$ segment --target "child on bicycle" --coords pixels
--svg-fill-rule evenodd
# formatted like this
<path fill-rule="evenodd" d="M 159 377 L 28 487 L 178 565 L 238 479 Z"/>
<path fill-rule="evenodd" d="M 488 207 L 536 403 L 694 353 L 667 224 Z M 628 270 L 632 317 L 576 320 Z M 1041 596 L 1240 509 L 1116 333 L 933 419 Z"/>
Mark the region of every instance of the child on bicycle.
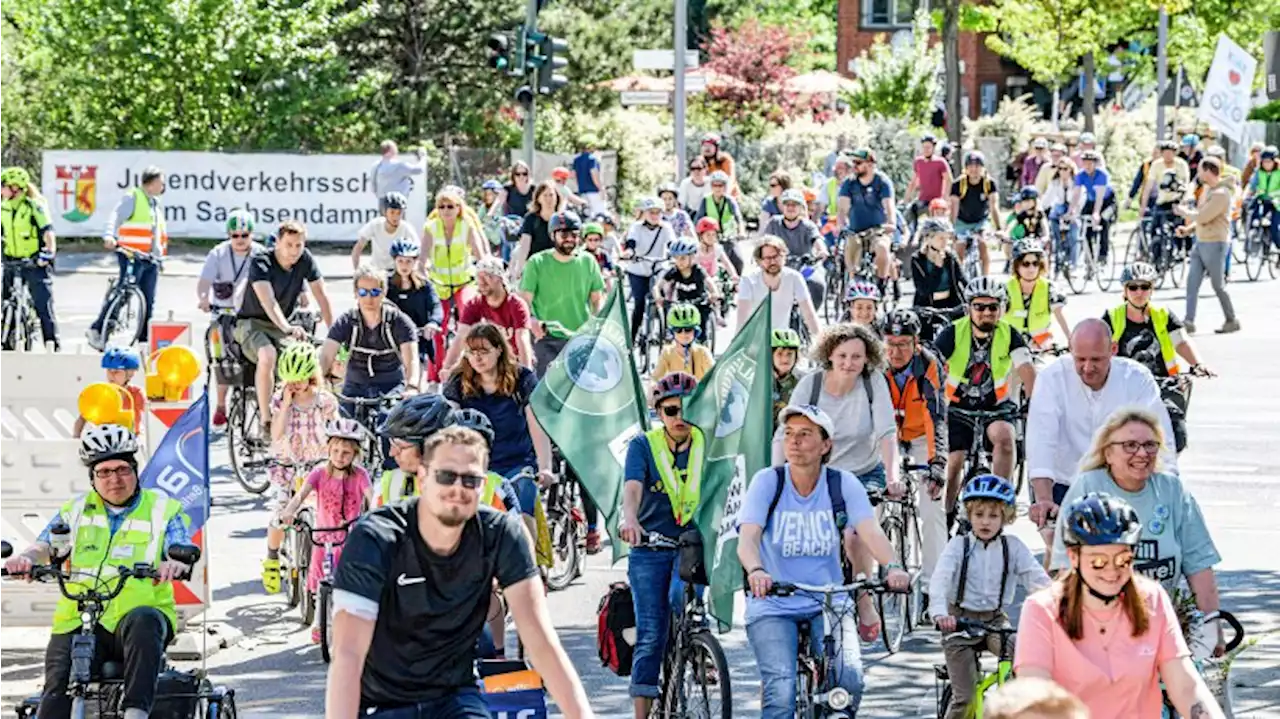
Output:
<path fill-rule="evenodd" d="M 372 481 L 365 468 L 355 463 L 359 456 L 365 431 L 354 419 L 339 418 L 326 424 L 328 460 L 314 468 L 280 515 L 282 525 L 291 525 L 300 509 L 314 491 L 316 499 L 315 527 L 341 527 L 359 518 L 365 507 L 370 506 L 372 499 Z M 332 568 L 336 569 L 345 532 L 335 531 L 314 533 L 306 591 L 315 594 L 323 577 L 324 543 L 329 540 L 335 543 Z M 313 643 L 321 642 L 319 625 L 312 627 L 311 638 Z"/>
<path fill-rule="evenodd" d="M 788 404 L 792 393 L 799 381 L 799 376 L 795 373 L 800 349 L 800 338 L 797 332 L 789 328 L 781 328 L 772 330 L 771 340 L 773 376 L 773 417 L 777 417 L 782 408 Z"/>
<path fill-rule="evenodd" d="M 971 533 L 958 534 L 949 541 L 939 559 L 929 586 L 929 614 L 942 633 L 945 659 L 952 687 L 952 701 L 947 711 L 946 719 L 960 719 L 965 716 L 978 681 L 978 653 L 985 650 L 996 656 L 1000 650 L 999 634 L 993 632 L 977 639 L 957 629 L 957 619 L 976 621 L 991 629 L 1006 628 L 1010 623 L 1005 610 L 1012 602 L 1019 582 L 1029 593 L 1050 585 L 1050 578 L 1022 541 L 1002 530 L 1016 518 L 1015 489 L 1007 479 L 991 474 L 974 476 L 966 485 L 959 497 L 971 526 Z M 1012 657 L 1013 642 L 1011 637 L 1007 650 Z"/>
<path fill-rule="evenodd" d="M 294 479 L 301 476 L 301 466 L 310 466 L 328 457 L 325 429 L 328 423 L 338 418 L 338 402 L 333 394 L 322 387 L 317 349 L 309 342 L 297 342 L 286 345 L 279 355 L 277 373 L 280 383 L 270 403 L 272 455 L 276 463 L 270 469 L 270 480 L 276 492 L 275 512 L 280 513 L 288 504 L 294 490 Z M 275 521 L 268 526 L 266 557 L 263 561 L 262 580 L 265 591 L 272 594 L 281 591 L 279 551 L 285 532 Z"/>
<path fill-rule="evenodd" d="M 678 303 L 690 303 L 696 307 L 700 317 L 699 326 L 703 337 L 709 336 L 707 323 L 712 316 L 711 307 L 719 300 L 720 294 L 711 276 L 693 261 L 698 248 L 697 243 L 681 236 L 670 243 L 668 250 L 673 266 L 662 274 L 656 283 L 653 290 L 655 301 L 659 310 L 668 299 Z"/>
<path fill-rule="evenodd" d="M 131 348 L 113 346 L 108 348 L 104 353 L 101 360 L 101 368 L 105 371 L 107 383 L 122 388 L 128 393 L 133 419 L 133 431 L 140 446 L 143 444 L 144 432 L 143 422 L 145 403 L 145 396 L 142 390 L 130 383 L 142 366 L 141 360 L 137 352 Z M 73 438 L 79 438 L 87 421 L 83 416 L 78 416 L 73 427 Z"/>
<path fill-rule="evenodd" d="M 698 308 L 691 304 L 681 302 L 671 306 L 667 315 L 667 326 L 673 341 L 664 347 L 652 372 L 652 377 L 655 382 L 668 374 L 675 372 L 682 372 L 690 374 L 700 381 L 715 363 L 712 354 L 704 345 L 696 341 L 700 336 L 699 324 L 703 321 L 700 316 Z"/>
<path fill-rule="evenodd" d="M 604 246 L 604 229 L 602 225 L 596 222 L 587 222 L 582 229 L 582 235 L 585 251 L 596 259 L 605 282 L 606 292 L 611 291 L 616 273 L 616 269 L 609 252 Z"/>

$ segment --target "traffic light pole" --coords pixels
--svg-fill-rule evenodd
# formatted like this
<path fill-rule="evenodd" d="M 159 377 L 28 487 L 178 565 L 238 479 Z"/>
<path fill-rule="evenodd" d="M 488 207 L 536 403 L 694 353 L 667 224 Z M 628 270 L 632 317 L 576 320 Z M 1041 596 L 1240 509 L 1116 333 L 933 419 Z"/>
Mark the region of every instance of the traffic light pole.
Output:
<path fill-rule="evenodd" d="M 535 87 L 535 91 L 526 108 L 523 120 L 523 144 L 522 148 L 524 161 L 532 174 L 534 164 L 535 126 L 536 82 L 531 81 L 530 86 Z M 535 32 L 539 5 L 538 0 L 526 0 L 525 32 L 530 33 Z M 529 75 L 527 68 L 524 74 Z"/>
<path fill-rule="evenodd" d="M 676 161 L 675 178 L 679 181 L 685 174 L 686 136 L 686 99 L 685 54 L 688 43 L 687 32 L 687 0 L 675 0 L 674 16 L 675 20 L 674 39 L 673 43 L 674 55 L 674 133 Z"/>

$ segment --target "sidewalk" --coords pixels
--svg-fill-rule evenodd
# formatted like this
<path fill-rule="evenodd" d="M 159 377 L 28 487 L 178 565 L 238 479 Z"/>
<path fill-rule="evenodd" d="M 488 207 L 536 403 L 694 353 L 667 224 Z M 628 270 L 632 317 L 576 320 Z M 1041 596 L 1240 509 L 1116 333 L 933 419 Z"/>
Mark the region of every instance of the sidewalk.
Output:
<path fill-rule="evenodd" d="M 118 271 L 118 264 L 114 253 L 103 251 L 74 251 L 58 253 L 55 274 L 60 275 L 74 274 L 115 275 Z M 163 275 L 169 277 L 198 278 L 205 261 L 207 249 L 182 247 L 174 249 L 164 262 Z M 313 248 L 313 255 L 322 274 L 327 280 L 351 279 L 353 275 L 350 258 L 350 248 Z"/>
<path fill-rule="evenodd" d="M 1260 637 L 1257 643 L 1241 651 L 1231 664 L 1227 692 L 1232 715 L 1238 719 L 1280 716 L 1280 631 L 1272 631 Z"/>

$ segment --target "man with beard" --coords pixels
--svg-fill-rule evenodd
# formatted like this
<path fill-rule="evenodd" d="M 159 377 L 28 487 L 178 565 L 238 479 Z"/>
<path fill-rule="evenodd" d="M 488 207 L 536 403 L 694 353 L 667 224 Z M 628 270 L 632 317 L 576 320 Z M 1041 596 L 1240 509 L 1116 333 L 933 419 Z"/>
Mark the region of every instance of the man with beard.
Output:
<path fill-rule="evenodd" d="M 813 275 L 807 279 L 808 288 L 815 307 L 822 305 L 825 292 L 824 274 L 821 270 L 821 261 L 826 259 L 829 253 L 816 224 L 802 215 L 805 208 L 804 195 L 800 190 L 790 189 L 783 192 L 780 197 L 781 215 L 772 216 L 762 234 L 781 238 L 786 243 L 789 256 L 796 258 L 808 256 L 820 263 Z"/>
<path fill-rule="evenodd" d="M 471 428 L 453 426 L 433 434 L 422 445 L 423 461 L 417 471 L 420 495 L 367 513 L 350 531 L 334 582 L 334 649 L 326 694 L 327 719 L 347 719 L 356 715 L 392 719 L 420 717 L 480 718 L 490 716 L 475 680 L 476 645 L 487 616 L 495 582 L 504 592 L 528 657 L 566 717 L 593 717 L 580 680 L 551 625 L 540 576 L 519 518 L 479 503 L 480 490 L 485 483 L 488 453 L 483 436 Z"/>
<path fill-rule="evenodd" d="M 896 228 L 893 182 L 885 174 L 877 170 L 875 154 L 868 148 L 859 148 L 852 153 L 854 175 L 844 181 L 840 191 L 839 206 L 840 225 L 855 233 L 879 227 L 884 229 L 874 237 L 868 248 L 850 240 L 845 249 L 846 270 L 851 273 L 857 273 L 860 267 L 862 253 L 869 250 L 874 252 L 876 274 L 882 286 L 890 274 L 890 240 Z"/>
<path fill-rule="evenodd" d="M 603 279 L 597 261 L 590 254 L 577 252 L 582 222 L 576 213 L 565 211 L 554 214 L 548 222 L 553 241 L 553 251 L 534 255 L 525 267 L 520 286 L 521 294 L 532 310 L 529 325 L 536 340 L 533 349 L 536 373 L 540 379 L 553 359 L 558 355 L 570 338 L 601 305 L 604 289 Z"/>
<path fill-rule="evenodd" d="M 743 327 L 759 304 L 772 293 L 771 320 L 771 329 L 788 329 L 793 308 L 797 308 L 812 337 L 818 335 L 819 327 L 815 309 L 803 277 L 798 271 L 785 266 L 788 252 L 786 243 L 779 237 L 766 235 L 757 246 L 753 254 L 758 269 L 745 274 L 740 283 L 737 317 L 737 327 Z"/>
<path fill-rule="evenodd" d="M 463 304 L 460 313 L 457 337 L 466 338 L 472 327 L 482 322 L 494 324 L 501 329 L 521 365 L 533 368 L 534 360 L 529 327 L 530 312 L 528 303 L 521 297 L 511 292 L 505 270 L 500 258 L 490 257 L 476 262 L 476 287 L 479 293 Z M 455 341 L 450 346 L 445 363 L 445 374 L 452 375 L 465 342 Z"/>
<path fill-rule="evenodd" d="M 945 505 L 949 518 L 954 516 L 956 498 L 960 488 L 960 475 L 968 450 L 974 441 L 975 423 L 963 417 L 966 411 L 1007 411 L 1010 420 L 1018 408 L 1011 390 L 1011 374 L 1016 370 L 1026 395 L 1031 396 L 1036 382 L 1036 373 L 1025 340 L 1006 323 L 1000 321 L 1007 298 L 1005 282 L 993 277 L 979 277 L 970 281 L 965 292 L 969 313 L 939 333 L 935 343 L 938 354 L 946 363 L 946 387 L 950 403 L 947 425 L 949 451 Z M 984 444 L 993 452 L 992 473 L 1002 477 L 1011 477 L 1014 467 L 1015 433 L 1011 421 L 1000 419 L 986 423 Z"/>

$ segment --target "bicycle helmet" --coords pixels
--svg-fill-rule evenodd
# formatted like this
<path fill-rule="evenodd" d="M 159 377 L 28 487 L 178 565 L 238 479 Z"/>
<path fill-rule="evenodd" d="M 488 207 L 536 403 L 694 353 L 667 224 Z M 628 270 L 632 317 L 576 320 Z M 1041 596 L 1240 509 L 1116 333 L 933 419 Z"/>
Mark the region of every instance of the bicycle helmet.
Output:
<path fill-rule="evenodd" d="M 698 248 L 696 242 L 684 237 L 680 237 L 673 241 L 668 248 L 668 256 L 673 257 L 694 255 Z"/>
<path fill-rule="evenodd" d="M 918 337 L 921 331 L 921 323 L 918 316 L 913 310 L 906 308 L 899 308 L 894 310 L 881 320 L 881 332 L 886 336 L 901 336 Z"/>
<path fill-rule="evenodd" d="M 137 352 L 131 348 L 125 347 L 113 346 L 106 349 L 101 359 L 101 368 L 107 370 L 131 370 L 135 371 L 141 369 L 141 361 Z"/>
<path fill-rule="evenodd" d="M 1193 133 L 1183 135 L 1181 142 L 1183 146 L 1194 147 L 1200 143 L 1200 139 L 1198 135 Z"/>
<path fill-rule="evenodd" d="M 1101 159 L 1101 155 L 1095 150 L 1083 150 L 1080 155 L 1082 161 L 1098 161 Z"/>
<path fill-rule="evenodd" d="M 1017 201 L 1038 200 L 1040 196 L 1039 190 L 1033 185 L 1027 185 L 1022 188 L 1017 197 Z"/>
<path fill-rule="evenodd" d="M 1033 149 L 1048 149 L 1049 143 L 1047 139 L 1043 137 L 1039 137 L 1032 141 L 1032 145 Z"/>
<path fill-rule="evenodd" d="M 969 281 L 965 289 L 965 298 L 967 302 L 977 298 L 986 297 L 997 299 L 1003 302 L 1007 300 L 1007 289 L 1004 283 L 994 277 L 980 276 Z"/>
<path fill-rule="evenodd" d="M 377 432 L 381 436 L 398 439 L 420 441 L 448 425 L 455 410 L 455 406 L 439 394 L 419 394 L 407 398 L 392 407 L 382 424 L 378 427 Z"/>
<path fill-rule="evenodd" d="M 662 203 L 655 197 L 642 197 L 637 200 L 635 204 L 635 210 L 642 212 L 647 212 L 651 210 L 658 210 L 663 209 Z"/>
<path fill-rule="evenodd" d="M 663 400 L 675 397 L 684 398 L 691 396 L 696 388 L 698 379 L 687 373 L 681 372 L 673 372 L 661 378 L 655 385 L 652 391 L 652 401 L 655 405 Z"/>
<path fill-rule="evenodd" d="M 1096 144 L 1096 136 L 1091 132 L 1082 132 L 1079 136 L 1079 142 L 1082 144 Z"/>
<path fill-rule="evenodd" d="M 503 189 L 503 185 L 497 180 L 491 179 L 485 181 L 482 186 L 482 191 L 489 191 L 498 192 Z"/>
<path fill-rule="evenodd" d="M 567 168 L 560 166 L 552 169 L 551 176 L 553 180 L 568 180 L 571 173 Z"/>
<path fill-rule="evenodd" d="M 1120 277 L 1120 281 L 1123 287 L 1133 282 L 1155 282 L 1158 278 L 1159 274 L 1154 266 L 1145 262 L 1135 262 L 1123 269 Z"/>
<path fill-rule="evenodd" d="M 584 237 L 592 235 L 598 235 L 603 237 L 604 233 L 604 229 L 600 224 L 593 222 L 589 222 L 582 226 L 582 234 Z"/>
<path fill-rule="evenodd" d="M 717 221 L 709 217 L 705 217 L 699 220 L 698 220 L 695 226 L 695 232 L 700 235 L 706 232 L 719 232 L 720 226 Z"/>
<path fill-rule="evenodd" d="M 696 306 L 689 303 L 676 303 L 671 306 L 667 314 L 667 326 L 673 331 L 683 329 L 697 329 L 701 323 L 701 316 Z"/>
<path fill-rule="evenodd" d="M 325 433 L 328 439 L 344 439 L 353 441 L 359 443 L 365 438 L 366 434 L 364 428 L 357 422 L 353 419 L 340 417 L 327 423 L 325 429 Z"/>
<path fill-rule="evenodd" d="M 0 184 L 7 186 L 15 186 L 20 187 L 24 190 L 30 185 L 31 179 L 28 171 L 21 167 L 10 167 L 3 170 L 0 174 Z"/>
<path fill-rule="evenodd" d="M 1042 243 L 1034 239 L 1022 239 L 1014 243 L 1012 251 L 1014 262 L 1026 255 L 1031 254 L 1044 256 L 1045 252 Z"/>
<path fill-rule="evenodd" d="M 919 227 L 919 235 L 921 240 L 924 241 L 936 234 L 954 234 L 954 228 L 950 221 L 945 218 L 937 217 L 928 217 L 920 220 Z"/>
<path fill-rule="evenodd" d="M 943 197 L 937 197 L 930 201 L 928 205 L 928 211 L 931 212 L 938 210 L 949 210 L 950 205 L 948 200 Z M 945 220 L 942 218 L 930 218 L 928 219 L 943 220 L 950 228 L 950 222 Z M 946 230 L 949 232 L 952 230 Z"/>
<path fill-rule="evenodd" d="M 1276 161 L 1280 156 L 1280 148 L 1274 145 L 1268 145 L 1260 153 L 1260 160 L 1268 160 Z"/>
<path fill-rule="evenodd" d="M 703 136 L 702 141 L 703 144 L 712 144 L 718 148 L 722 141 L 721 137 L 718 133 L 712 132 L 708 132 Z"/>
<path fill-rule="evenodd" d="M 844 301 L 847 303 L 863 299 L 878 301 L 881 297 L 880 290 L 876 284 L 860 279 L 855 279 L 850 285 L 845 295 Z"/>
<path fill-rule="evenodd" d="M 673 182 L 666 182 L 659 185 L 656 190 L 656 194 L 658 198 L 661 198 L 663 194 L 668 193 L 678 197 L 678 188 Z"/>
<path fill-rule="evenodd" d="M 226 224 L 226 232 L 229 234 L 233 232 L 247 232 L 252 233 L 254 230 L 254 220 L 252 215 L 247 211 L 243 209 L 235 209 L 228 216 Z"/>
<path fill-rule="evenodd" d="M 318 359 L 316 349 L 310 342 L 294 342 L 287 345 L 279 355 L 277 363 L 277 372 L 281 381 L 286 383 L 307 381 L 315 376 L 318 368 Z"/>
<path fill-rule="evenodd" d="M 974 164 L 985 166 L 985 156 L 981 151 L 973 150 L 968 153 L 965 159 L 965 165 Z"/>
<path fill-rule="evenodd" d="M 921 144 L 926 143 L 937 144 L 937 138 L 935 134 L 931 133 L 925 133 L 920 139 Z"/>
<path fill-rule="evenodd" d="M 1221 159 L 1226 159 L 1226 150 L 1221 146 L 1216 144 L 1209 147 L 1206 152 L 1206 155 Z"/>
<path fill-rule="evenodd" d="M 1009 481 L 995 474 L 982 474 L 974 477 L 966 484 L 961 493 L 960 500 L 962 504 L 971 500 L 984 499 L 994 500 L 1011 506 L 1015 506 L 1016 494 L 1015 489 Z"/>
<path fill-rule="evenodd" d="M 577 213 L 570 211 L 562 211 L 553 215 L 548 223 L 548 228 L 551 233 L 555 233 L 563 231 L 580 231 L 582 227 L 581 219 Z"/>
<path fill-rule="evenodd" d="M 806 205 L 803 191 L 796 189 L 788 189 L 781 193 L 778 201 L 779 207 L 788 203 L 794 203 L 802 206 Z"/>
<path fill-rule="evenodd" d="M 1133 546 L 1137 544 L 1142 530 L 1142 524 L 1134 508 L 1123 499 L 1104 493 L 1091 492 L 1072 502 L 1066 509 L 1066 518 L 1062 535 L 1064 544 L 1068 546 L 1121 544 Z"/>
<path fill-rule="evenodd" d="M 383 201 L 386 209 L 406 210 L 408 201 L 404 194 L 397 192 L 389 192 L 384 196 Z"/>
<path fill-rule="evenodd" d="M 471 408 L 465 408 L 454 411 L 447 426 L 456 426 L 474 430 L 483 437 L 488 447 L 492 446 L 495 435 L 492 424 L 488 417 L 479 410 Z"/>
<path fill-rule="evenodd" d="M 801 344 L 799 335 L 796 331 L 789 328 L 779 328 L 772 330 L 771 336 L 771 347 L 774 349 L 799 349 Z"/>
<path fill-rule="evenodd" d="M 1177 150 L 1177 143 L 1170 139 L 1160 140 L 1157 144 L 1157 148 L 1162 151 L 1167 150 Z"/>
<path fill-rule="evenodd" d="M 96 464 L 113 459 L 122 459 L 133 462 L 138 448 L 137 440 L 135 434 L 123 426 L 110 424 L 95 426 L 85 430 L 81 437 L 79 455 L 82 462 L 86 467 L 93 468 Z"/>
<path fill-rule="evenodd" d="M 401 238 L 395 241 L 391 246 L 389 251 L 392 258 L 403 257 L 418 257 L 421 253 L 421 247 L 418 242 L 408 239 Z"/>
<path fill-rule="evenodd" d="M 729 182 L 729 177 L 724 171 L 715 171 L 709 175 L 709 180 L 712 185 L 718 184 L 727 186 Z"/>

